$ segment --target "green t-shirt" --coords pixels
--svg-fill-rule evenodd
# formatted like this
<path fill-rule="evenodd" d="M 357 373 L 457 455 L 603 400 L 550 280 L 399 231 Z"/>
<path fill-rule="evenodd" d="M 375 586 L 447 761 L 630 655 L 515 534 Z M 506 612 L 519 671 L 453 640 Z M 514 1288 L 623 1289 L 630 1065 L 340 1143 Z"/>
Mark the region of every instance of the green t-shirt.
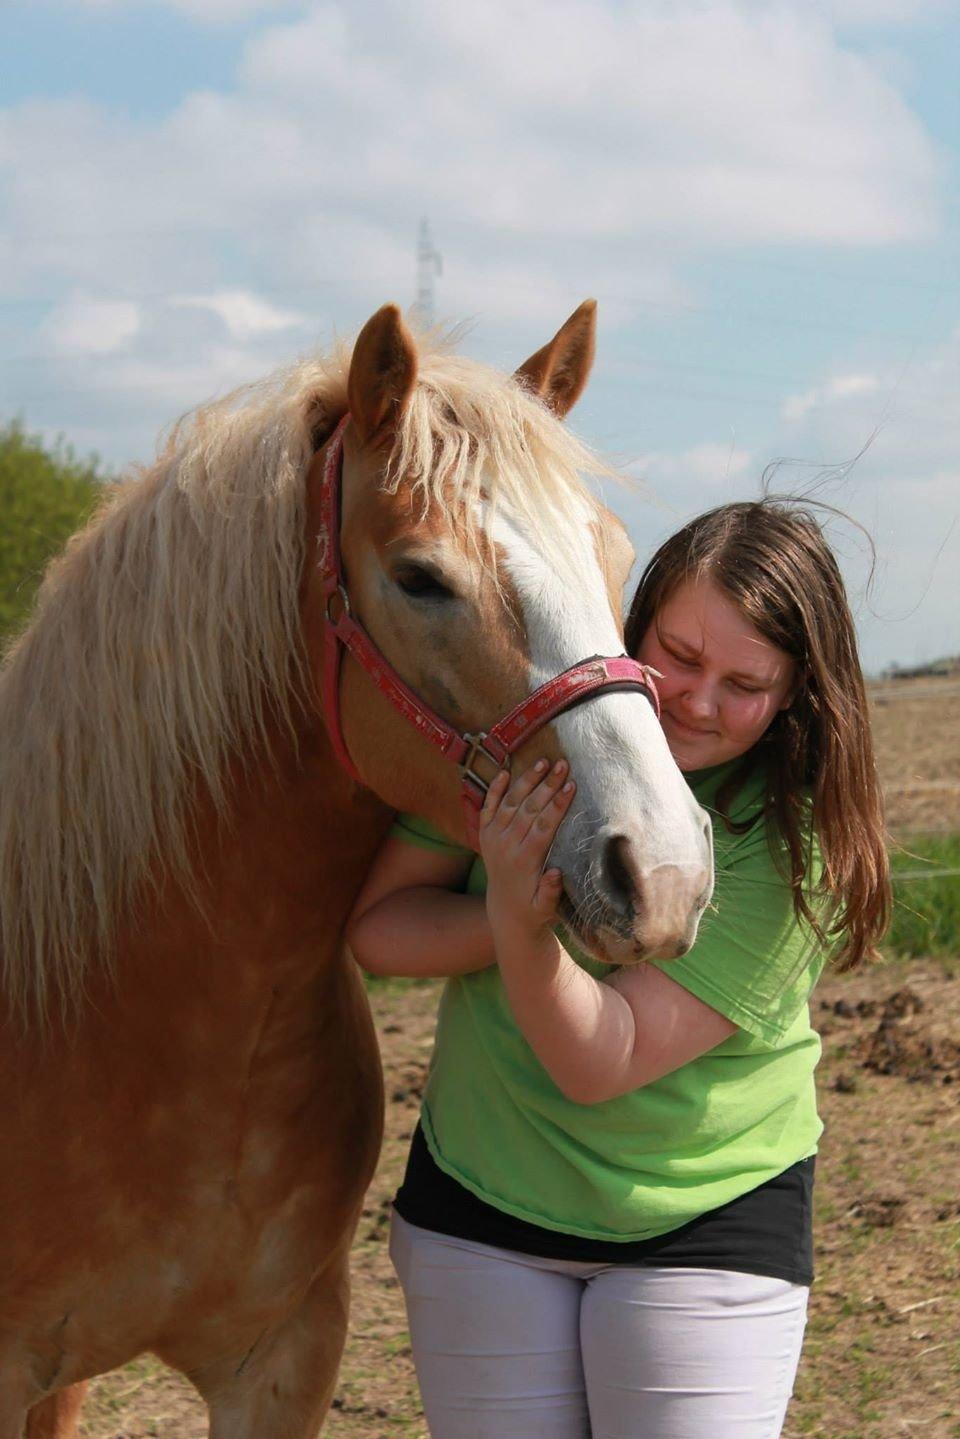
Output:
<path fill-rule="evenodd" d="M 640 1240 L 662 1234 L 749 1191 L 815 1151 L 820 1133 L 813 1076 L 821 1045 L 809 1021 L 808 996 L 823 966 L 823 952 L 813 933 L 795 920 L 789 888 L 778 868 L 761 818 L 744 834 L 731 834 L 720 819 L 714 821 L 715 907 L 704 915 L 696 943 L 683 958 L 655 962 L 665 973 L 738 1025 L 737 1032 L 714 1049 L 664 1077 L 616 1099 L 585 1107 L 563 1097 L 515 1025 L 497 967 L 446 981 L 421 1117 L 427 1142 L 437 1165 L 484 1201 L 518 1218 L 558 1231 L 603 1240 Z M 420 818 L 401 816 L 393 835 L 423 847 L 469 855 Z M 698 801 L 709 811 L 728 765 L 687 776 Z M 763 777 L 757 775 L 743 788 L 732 810 L 735 821 L 760 810 Z M 597 979 L 610 968 L 577 951 L 561 930 L 560 938 L 575 960 Z M 487 883 L 482 860 L 474 859 L 466 885 L 467 893 L 482 894 Z"/>

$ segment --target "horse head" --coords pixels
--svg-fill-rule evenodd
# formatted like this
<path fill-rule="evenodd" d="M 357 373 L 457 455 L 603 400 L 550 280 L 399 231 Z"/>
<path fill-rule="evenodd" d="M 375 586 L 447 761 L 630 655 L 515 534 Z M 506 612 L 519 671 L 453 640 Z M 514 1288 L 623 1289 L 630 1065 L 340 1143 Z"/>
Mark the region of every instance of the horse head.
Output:
<path fill-rule="evenodd" d="M 481 734 L 540 685 L 589 656 L 622 654 L 621 596 L 634 554 L 621 524 L 584 486 L 577 471 L 598 465 L 560 423 L 585 386 L 594 352 L 595 306 L 589 301 L 510 378 L 447 354 L 421 356 L 396 307 L 386 306 L 370 319 L 356 341 L 348 378 L 349 422 L 344 430 L 341 535 L 344 576 L 352 612 L 400 678 L 455 730 Z M 577 803 L 560 828 L 550 859 L 563 870 L 567 923 L 597 956 L 618 963 L 684 952 L 692 942 L 712 881 L 709 823 L 673 762 L 650 700 L 639 693 L 605 692 L 559 716 L 520 747 L 514 761 L 519 768 L 542 756 L 566 756 L 578 783 Z M 465 833 L 456 774 L 414 727 L 405 724 L 368 674 L 348 656 L 339 681 L 339 713 L 350 760 L 365 784 L 393 807 L 420 812 L 453 836 Z M 308 579 L 304 604 L 316 617 L 325 607 L 317 579 Z M 317 491 L 323 451 L 312 469 L 307 493 Z M 319 642 L 310 645 L 312 662 L 319 669 Z"/>

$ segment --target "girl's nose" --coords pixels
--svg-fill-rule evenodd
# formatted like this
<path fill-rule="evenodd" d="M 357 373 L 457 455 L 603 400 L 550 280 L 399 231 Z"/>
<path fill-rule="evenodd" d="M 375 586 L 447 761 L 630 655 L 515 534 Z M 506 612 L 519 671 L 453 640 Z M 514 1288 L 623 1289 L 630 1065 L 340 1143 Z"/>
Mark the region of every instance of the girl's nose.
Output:
<path fill-rule="evenodd" d="M 700 719 L 712 717 L 716 711 L 716 702 L 711 689 L 706 686 L 697 686 L 689 691 L 685 697 L 686 705 L 692 715 Z"/>

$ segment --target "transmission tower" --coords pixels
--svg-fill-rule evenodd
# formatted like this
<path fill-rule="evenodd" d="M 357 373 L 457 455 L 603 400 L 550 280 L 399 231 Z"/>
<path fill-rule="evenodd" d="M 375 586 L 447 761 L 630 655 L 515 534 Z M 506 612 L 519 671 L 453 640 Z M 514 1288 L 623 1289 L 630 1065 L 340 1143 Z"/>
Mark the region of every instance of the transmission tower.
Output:
<path fill-rule="evenodd" d="M 417 247 L 417 275 L 416 298 L 413 310 L 414 316 L 423 328 L 429 329 L 435 322 L 434 292 L 434 278 L 442 274 L 442 257 L 433 244 L 427 219 L 423 218 L 420 223 Z"/>

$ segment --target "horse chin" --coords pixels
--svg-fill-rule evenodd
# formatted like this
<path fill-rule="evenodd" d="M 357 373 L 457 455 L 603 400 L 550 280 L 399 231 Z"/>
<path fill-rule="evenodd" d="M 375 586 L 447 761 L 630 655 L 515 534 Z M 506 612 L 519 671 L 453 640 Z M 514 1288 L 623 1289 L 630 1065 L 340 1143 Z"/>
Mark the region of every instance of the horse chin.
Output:
<path fill-rule="evenodd" d="M 558 911 L 563 926 L 578 948 L 595 960 L 613 967 L 638 961 L 642 956 L 637 953 L 635 943 L 626 935 L 619 933 L 606 916 L 599 917 L 597 921 L 589 925 L 584 923 L 582 912 L 583 906 L 575 904 L 564 890 Z"/>

